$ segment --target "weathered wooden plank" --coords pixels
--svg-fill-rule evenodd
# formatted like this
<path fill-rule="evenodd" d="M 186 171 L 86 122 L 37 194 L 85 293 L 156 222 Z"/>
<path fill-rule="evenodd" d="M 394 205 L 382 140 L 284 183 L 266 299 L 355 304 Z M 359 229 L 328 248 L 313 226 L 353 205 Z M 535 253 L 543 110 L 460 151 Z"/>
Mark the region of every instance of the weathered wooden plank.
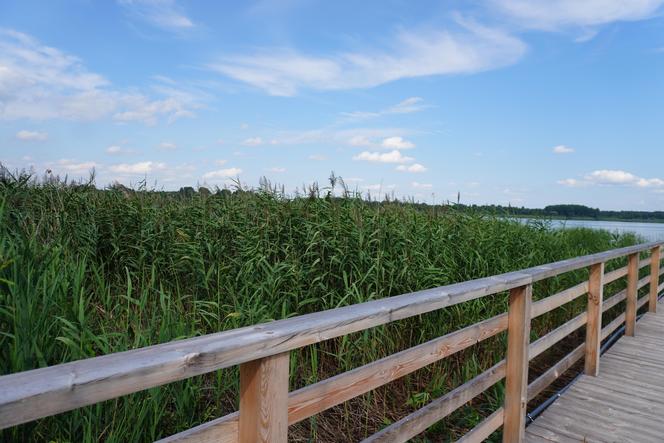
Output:
<path fill-rule="evenodd" d="M 626 299 L 627 290 L 622 290 L 609 298 L 603 301 L 602 310 L 604 312 L 605 312 L 612 308 L 622 301 Z"/>
<path fill-rule="evenodd" d="M 500 315 L 400 352 L 352 370 L 289 393 L 288 418 L 289 424 L 293 424 L 411 373 L 421 368 L 469 347 L 485 339 L 507 330 L 507 314 Z M 229 425 L 229 415 L 187 430 L 170 437 L 165 441 L 172 442 L 198 438 L 209 441 L 222 432 L 227 433 L 233 432 Z M 225 430 L 216 429 L 216 423 Z M 237 415 L 233 415 L 236 421 Z"/>
<path fill-rule="evenodd" d="M 576 348 L 571 352 L 542 374 L 528 386 L 528 399 L 529 401 L 535 398 L 545 389 L 584 356 L 585 348 L 585 342 Z"/>
<path fill-rule="evenodd" d="M 503 438 L 504 443 L 523 441 L 527 403 L 529 348 L 531 302 L 532 298 L 532 285 L 511 289 L 509 300 L 508 322 L 507 363 L 505 388 Z"/>
<path fill-rule="evenodd" d="M 502 407 L 498 409 L 460 439 L 456 443 L 479 443 L 483 442 L 493 433 L 502 426 L 504 418 L 504 410 Z"/>
<path fill-rule="evenodd" d="M 599 370 L 600 345 L 602 311 L 603 285 L 604 263 L 600 263 L 595 265 L 591 266 L 590 270 L 587 314 L 585 362 L 585 374 L 596 376 Z"/>
<path fill-rule="evenodd" d="M 332 338 L 461 303 L 495 293 L 508 290 L 577 269 L 634 253 L 649 250 L 662 242 L 654 242 L 561 261 L 524 270 L 422 291 L 234 330 L 79 361 L 0 377 L 0 428 L 7 427 L 183 379 L 288 351 Z"/>
<path fill-rule="evenodd" d="M 657 246 L 651 250 L 651 258 L 650 281 L 649 304 L 649 312 L 655 313 L 657 306 L 657 301 L 659 282 L 659 268 L 661 256 L 661 246 Z"/>
<path fill-rule="evenodd" d="M 603 328 L 601 334 L 601 340 L 604 340 L 616 330 L 624 323 L 625 319 L 625 313 L 622 313 Z"/>
<path fill-rule="evenodd" d="M 613 282 L 627 275 L 627 266 L 615 270 L 607 273 L 606 273 L 604 277 L 604 281 L 605 285 Z"/>
<path fill-rule="evenodd" d="M 638 265 L 638 261 L 639 257 L 638 254 L 631 254 L 628 259 L 628 276 L 626 300 L 625 323 L 625 335 L 630 336 L 634 336 L 634 334 L 636 323 L 636 313 L 638 274 L 639 270 Z"/>
<path fill-rule="evenodd" d="M 504 360 L 478 376 L 437 399 L 415 412 L 389 426 L 364 440 L 363 443 L 384 442 L 405 442 L 424 431 L 433 424 L 447 416 L 466 403 L 505 377 L 506 364 Z"/>
<path fill-rule="evenodd" d="M 553 310 L 587 293 L 588 289 L 588 283 L 587 281 L 541 300 L 532 303 L 532 307 L 531 318 L 535 318 Z"/>
<path fill-rule="evenodd" d="M 587 312 L 583 312 L 577 316 L 530 344 L 528 353 L 530 361 L 535 358 L 582 326 L 586 324 L 587 320 Z"/>
<path fill-rule="evenodd" d="M 581 441 L 577 438 L 571 438 L 548 429 L 536 423 L 529 426 L 526 430 L 526 442 L 531 443 L 578 443 Z"/>
<path fill-rule="evenodd" d="M 237 443 L 239 432 L 239 411 L 219 418 L 159 440 L 155 443 Z"/>
<path fill-rule="evenodd" d="M 664 314 L 646 313 L 638 324 L 639 332 L 636 337 L 624 336 L 602 356 L 602 370 L 597 377 L 583 376 L 552 405 L 527 431 L 528 441 L 540 441 L 543 437 L 555 442 L 559 437 L 568 438 L 576 436 L 581 441 L 660 442 L 664 433 L 664 423 L 661 419 L 661 410 L 664 405 L 664 379 L 660 376 L 664 366 Z M 602 337 L 619 324 L 622 318 L 618 318 L 603 328 Z M 649 294 L 636 301 L 637 308 L 649 302 Z M 532 434 L 535 438 L 530 440 Z"/>
<path fill-rule="evenodd" d="M 289 353 L 288 352 L 244 363 L 240 367 L 240 398 L 239 443 L 287 443 L 288 427 L 288 411 L 287 407 L 289 383 Z"/>

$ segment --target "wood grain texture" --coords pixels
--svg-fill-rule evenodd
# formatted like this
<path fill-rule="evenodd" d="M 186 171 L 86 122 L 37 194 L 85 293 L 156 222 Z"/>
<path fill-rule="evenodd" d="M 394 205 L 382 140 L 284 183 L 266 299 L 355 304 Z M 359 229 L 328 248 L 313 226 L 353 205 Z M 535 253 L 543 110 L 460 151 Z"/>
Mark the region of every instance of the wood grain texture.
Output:
<path fill-rule="evenodd" d="M 628 277 L 626 293 L 625 327 L 625 335 L 630 336 L 634 336 L 636 323 L 636 313 L 638 274 L 639 270 L 638 263 L 639 258 L 638 254 L 631 254 L 628 259 Z"/>
<path fill-rule="evenodd" d="M 552 383 L 556 380 L 567 370 L 571 367 L 583 357 L 585 352 L 585 343 L 580 345 L 533 381 L 528 387 L 528 399 L 529 401 L 535 398 Z"/>
<path fill-rule="evenodd" d="M 485 419 L 460 439 L 456 443 L 480 443 L 485 441 L 489 436 L 503 425 L 504 415 L 504 409 L 501 407 Z"/>
<path fill-rule="evenodd" d="M 655 313 L 657 306 L 657 300 L 659 284 L 659 268 L 661 257 L 661 246 L 657 246 L 651 250 L 651 258 L 650 281 L 649 304 L 649 312 Z"/>
<path fill-rule="evenodd" d="M 511 289 L 509 299 L 508 324 L 508 334 L 504 409 L 503 442 L 508 443 L 517 443 L 523 440 L 527 402 L 528 371 L 529 353 L 530 320 L 532 291 L 532 285 Z"/>
<path fill-rule="evenodd" d="M 506 364 L 504 360 L 476 377 L 439 398 L 434 400 L 427 405 L 364 440 L 363 443 L 386 442 L 394 443 L 405 442 L 424 431 L 429 427 L 444 418 L 505 377 Z"/>
<path fill-rule="evenodd" d="M 604 283 L 607 284 L 611 283 L 627 275 L 628 270 L 627 266 L 618 269 L 607 273 L 606 273 L 604 277 Z"/>
<path fill-rule="evenodd" d="M 288 423 L 293 424 L 413 372 L 425 366 L 469 347 L 507 329 L 507 314 L 502 314 L 473 325 L 349 371 L 289 393 L 288 405 Z M 232 414 L 174 435 L 162 441 L 170 443 L 181 441 L 193 441 L 197 438 L 204 442 L 213 441 L 217 436 L 233 432 L 230 422 L 238 420 L 238 414 Z"/>
<path fill-rule="evenodd" d="M 664 407 L 664 381 L 661 376 L 664 371 L 664 314 L 649 313 L 644 315 L 638 323 L 638 333 L 636 337 L 624 336 L 602 356 L 602 369 L 598 377 L 583 376 L 574 384 L 526 429 L 526 442 L 566 442 L 570 441 L 623 442 L 661 442 L 664 434 L 664 423 L 661 418 L 661 412 Z M 645 306 L 650 298 L 646 295 L 637 301 L 637 305 Z M 603 329 L 608 329 L 613 322 Z"/>
<path fill-rule="evenodd" d="M 288 443 L 288 415 L 289 353 L 287 352 L 245 363 L 240 366 L 240 400 L 239 423 L 239 443 Z"/>
<path fill-rule="evenodd" d="M 538 356 L 579 328 L 586 324 L 587 320 L 587 312 L 582 312 L 582 313 L 565 323 L 529 345 L 528 357 L 531 360 Z"/>
<path fill-rule="evenodd" d="M 143 348 L 0 377 L 0 429 L 180 380 L 285 352 L 326 340 L 508 290 L 588 266 L 634 253 L 650 250 L 662 242 L 638 245 L 570 259 L 509 273 L 388 298 L 263 324 Z"/>
<path fill-rule="evenodd" d="M 587 315 L 585 361 L 585 367 L 584 369 L 586 374 L 596 376 L 599 371 L 600 343 L 602 317 L 603 285 L 604 263 L 594 264 L 590 269 L 589 286 L 587 310 Z"/>
<path fill-rule="evenodd" d="M 535 318 L 553 310 L 587 293 L 588 289 L 588 282 L 586 281 L 544 299 L 532 303 L 531 318 Z"/>

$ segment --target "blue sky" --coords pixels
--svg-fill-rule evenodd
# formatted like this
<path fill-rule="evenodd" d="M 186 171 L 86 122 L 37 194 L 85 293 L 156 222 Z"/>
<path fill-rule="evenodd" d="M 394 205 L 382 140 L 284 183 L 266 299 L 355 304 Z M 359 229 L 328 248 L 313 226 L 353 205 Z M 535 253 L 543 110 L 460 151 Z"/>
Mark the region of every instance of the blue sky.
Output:
<path fill-rule="evenodd" d="M 579 203 L 607 209 L 663 210 L 664 198 L 664 0 L 586 0 L 386 1 L 342 2 L 290 0 L 265 0 L 257 2 L 141 0 L 97 1 L 1 1 L 0 8 L 0 159 L 5 166 L 84 178 L 93 167 L 101 186 L 117 181 L 130 185 L 145 180 L 159 188 L 174 189 L 188 185 L 227 186 L 235 179 L 254 187 L 263 175 L 291 191 L 315 181 L 324 182 L 332 170 L 354 189 L 377 196 L 388 193 L 424 201 L 455 200 L 459 191 L 463 203 L 492 203 L 536 207 L 557 203 Z"/>

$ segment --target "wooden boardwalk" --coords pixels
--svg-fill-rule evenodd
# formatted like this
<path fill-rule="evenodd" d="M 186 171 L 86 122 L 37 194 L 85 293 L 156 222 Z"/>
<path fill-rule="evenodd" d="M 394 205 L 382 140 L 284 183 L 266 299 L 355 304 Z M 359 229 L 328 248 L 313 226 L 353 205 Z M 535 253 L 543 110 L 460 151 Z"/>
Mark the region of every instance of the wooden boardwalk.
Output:
<path fill-rule="evenodd" d="M 540 443 L 561 442 L 664 442 L 664 303 L 659 302 L 657 314 L 647 313 L 636 325 L 635 337 L 624 336 L 600 358 L 600 374 L 596 377 L 583 375 L 556 401 L 526 429 L 526 442 Z"/>

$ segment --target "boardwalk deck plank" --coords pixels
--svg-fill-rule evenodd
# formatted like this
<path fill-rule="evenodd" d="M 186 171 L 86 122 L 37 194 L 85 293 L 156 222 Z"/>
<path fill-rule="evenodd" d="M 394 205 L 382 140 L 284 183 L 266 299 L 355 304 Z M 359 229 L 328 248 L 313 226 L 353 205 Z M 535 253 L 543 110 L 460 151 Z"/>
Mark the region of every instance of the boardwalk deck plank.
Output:
<path fill-rule="evenodd" d="M 525 441 L 530 443 L 567 442 L 664 442 L 664 422 L 661 418 L 664 411 L 664 306 L 661 302 L 657 313 L 648 313 L 637 323 L 635 337 L 623 337 L 601 357 L 599 375 L 595 377 L 584 375 L 526 429 Z"/>

